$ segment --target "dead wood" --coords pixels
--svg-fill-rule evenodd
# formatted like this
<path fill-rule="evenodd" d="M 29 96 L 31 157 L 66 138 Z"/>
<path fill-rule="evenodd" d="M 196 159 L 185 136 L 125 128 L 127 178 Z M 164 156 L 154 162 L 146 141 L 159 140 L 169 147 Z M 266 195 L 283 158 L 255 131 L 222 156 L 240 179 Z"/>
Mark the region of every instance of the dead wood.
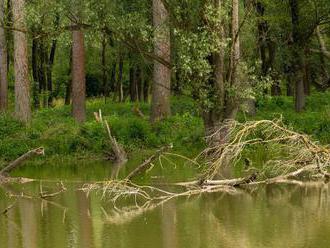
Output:
<path fill-rule="evenodd" d="M 113 160 L 118 164 L 123 164 L 127 162 L 127 155 L 123 147 L 117 142 L 116 138 L 112 135 L 110 127 L 107 121 L 103 119 L 101 110 L 99 110 L 99 114 L 95 112 L 94 114 L 96 121 L 101 123 L 107 133 L 110 143 L 112 151 L 114 155 L 114 156 Z"/>
<path fill-rule="evenodd" d="M 21 166 L 24 162 L 36 156 L 39 156 L 44 155 L 44 148 L 41 147 L 30 151 L 24 154 L 14 161 L 10 163 L 10 164 L 0 171 L 0 175 L 4 175 L 9 173 Z"/>
<path fill-rule="evenodd" d="M 142 173 L 149 169 L 152 163 L 153 162 L 157 159 L 165 152 L 172 148 L 171 144 L 170 146 L 167 146 L 163 147 L 156 152 L 156 153 L 151 156 L 135 169 L 126 177 L 126 180 L 130 180 L 137 175 Z"/>

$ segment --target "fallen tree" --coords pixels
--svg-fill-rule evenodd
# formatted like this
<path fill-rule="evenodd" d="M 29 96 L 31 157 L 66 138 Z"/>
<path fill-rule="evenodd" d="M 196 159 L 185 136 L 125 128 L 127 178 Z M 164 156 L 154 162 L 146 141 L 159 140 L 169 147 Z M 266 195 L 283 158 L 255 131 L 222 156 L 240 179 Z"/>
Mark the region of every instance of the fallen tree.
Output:
<path fill-rule="evenodd" d="M 199 158 L 205 161 L 205 170 L 196 180 L 171 184 L 164 186 L 172 190 L 167 190 L 163 187 L 148 185 L 137 185 L 129 181 L 139 171 L 148 168 L 148 160 L 129 175 L 126 180 L 102 182 L 83 186 L 83 190 L 87 192 L 94 190 L 102 190 L 102 196 L 112 200 L 115 207 L 114 214 L 104 213 L 109 221 L 115 221 L 118 214 L 126 215 L 130 218 L 156 207 L 174 198 L 197 195 L 204 193 L 223 192 L 234 193 L 247 187 L 265 184 L 289 184 L 304 185 L 312 181 L 324 184 L 329 181 L 330 176 L 327 170 L 330 166 L 330 151 L 328 147 L 319 144 L 306 135 L 295 132 L 285 127 L 281 120 L 263 120 L 243 123 L 229 121 L 217 131 L 230 130 L 225 143 L 217 144 L 206 149 Z M 222 169 L 228 167 L 232 169 L 236 166 L 244 164 L 247 160 L 246 156 L 256 153 L 261 148 L 270 153 L 266 161 L 257 165 L 254 157 L 248 159 L 249 163 L 242 172 L 242 176 L 235 178 L 222 178 Z M 128 198 L 132 199 L 131 206 L 120 208 L 116 207 L 118 201 L 123 200 L 127 203 Z M 219 135 L 218 132 L 212 135 Z M 251 166 L 256 163 L 256 167 Z"/>
<path fill-rule="evenodd" d="M 30 159 L 36 156 L 39 156 L 44 155 L 44 148 L 41 147 L 41 148 L 34 149 L 24 154 L 12 162 L 0 171 L 0 179 L 1 181 L 1 176 L 3 177 L 19 167 L 25 162 Z"/>

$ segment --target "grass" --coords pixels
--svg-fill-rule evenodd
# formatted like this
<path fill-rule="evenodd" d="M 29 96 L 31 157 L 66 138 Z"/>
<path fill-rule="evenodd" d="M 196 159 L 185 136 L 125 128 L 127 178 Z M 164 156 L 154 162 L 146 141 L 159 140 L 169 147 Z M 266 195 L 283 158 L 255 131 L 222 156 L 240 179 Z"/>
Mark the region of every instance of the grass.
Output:
<path fill-rule="evenodd" d="M 62 106 L 49 109 L 43 109 L 35 112 L 33 118 L 32 123 L 26 127 L 9 115 L 0 115 L 0 165 L 12 160 L 29 150 L 38 147 L 43 146 L 46 151 L 47 159 L 56 156 L 68 156 L 84 158 L 97 157 L 102 158 L 105 152 L 110 149 L 108 141 L 103 127 L 95 121 L 93 112 L 102 109 L 103 117 L 109 121 L 113 134 L 117 139 L 125 148 L 129 152 L 140 150 L 149 150 L 173 143 L 175 149 L 189 154 L 192 150 L 200 149 L 204 146 L 203 139 L 203 125 L 202 121 L 192 109 L 196 109 L 192 102 L 185 99 L 179 99 L 174 101 L 173 106 L 173 115 L 165 121 L 150 126 L 148 117 L 149 113 L 149 105 L 145 104 L 139 104 L 139 107 L 146 117 L 142 118 L 138 116 L 132 111 L 134 104 L 128 103 L 109 103 L 105 104 L 103 99 L 88 100 L 87 107 L 87 120 L 83 125 L 79 125 L 71 118 L 69 106 Z"/>
<path fill-rule="evenodd" d="M 205 146 L 203 137 L 204 133 L 203 121 L 198 114 L 198 108 L 191 99 L 184 97 L 173 98 L 172 105 L 172 116 L 166 120 L 153 125 L 149 125 L 149 105 L 143 103 L 138 105 L 146 117 L 142 118 L 138 116 L 132 111 L 134 104 L 130 103 L 109 103 L 105 104 L 103 99 L 90 99 L 87 104 L 87 120 L 85 124 L 81 125 L 76 124 L 70 115 L 71 109 L 67 106 L 60 106 L 49 109 L 43 109 L 35 112 L 30 126 L 26 127 L 17 121 L 9 114 L 0 116 L 0 167 L 29 150 L 41 146 L 45 147 L 47 158 L 50 162 L 54 157 L 103 158 L 104 152 L 110 149 L 105 133 L 101 125 L 94 120 L 93 112 L 102 109 L 104 118 L 108 120 L 114 135 L 129 153 L 147 150 L 154 150 L 161 146 L 173 143 L 175 150 L 187 155 L 195 154 Z M 307 99 L 307 110 L 303 113 L 295 113 L 293 109 L 293 99 L 289 97 L 266 97 L 258 100 L 258 114 L 254 117 L 247 117 L 243 114 L 238 115 L 240 121 L 251 119 L 272 119 L 282 117 L 284 122 L 293 129 L 299 132 L 307 133 L 324 144 L 330 144 L 330 92 L 314 93 Z"/>
<path fill-rule="evenodd" d="M 322 93 L 320 92 L 314 92 L 311 96 L 307 97 L 306 110 L 301 113 L 295 113 L 294 108 L 293 97 L 286 97 L 282 96 L 278 97 L 266 97 L 257 101 L 258 111 L 257 116 L 253 117 L 244 117 L 242 114 L 239 119 L 242 121 L 249 119 L 259 120 L 266 119 L 270 120 L 278 118 L 282 118 L 284 123 L 290 128 L 301 133 L 311 135 L 313 139 L 317 140 L 324 144 L 330 144 L 330 91 Z"/>

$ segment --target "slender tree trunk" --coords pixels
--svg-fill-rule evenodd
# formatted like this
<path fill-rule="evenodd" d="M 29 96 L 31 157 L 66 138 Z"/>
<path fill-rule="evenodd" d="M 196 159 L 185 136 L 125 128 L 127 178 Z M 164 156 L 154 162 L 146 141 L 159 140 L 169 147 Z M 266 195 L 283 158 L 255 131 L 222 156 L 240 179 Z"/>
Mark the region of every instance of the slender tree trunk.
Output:
<path fill-rule="evenodd" d="M 164 118 L 170 115 L 170 111 L 171 77 L 171 69 L 156 61 L 154 62 L 153 81 L 152 92 L 151 115 L 151 122 L 155 122 Z M 166 61 L 170 62 L 171 55 L 170 46 L 170 30 L 167 23 L 169 15 L 162 1 L 163 0 L 153 0 L 153 24 L 156 30 L 155 34 L 154 43 L 154 53 Z"/>
<path fill-rule="evenodd" d="M 319 25 L 316 29 L 316 33 L 320 48 L 320 54 L 321 70 L 323 78 L 322 82 L 323 81 L 327 82 L 330 80 L 330 76 L 326 66 L 326 62 L 325 58 L 327 57 L 326 55 L 328 52 L 323 38 L 320 29 Z M 330 84 L 326 83 L 324 84 L 323 82 L 322 87 L 326 88 L 330 86 Z"/>
<path fill-rule="evenodd" d="M 102 72 L 103 90 L 103 92 L 105 103 L 108 95 L 108 90 L 107 77 L 106 60 L 106 45 L 107 45 L 105 36 L 104 35 L 102 42 L 101 62 Z"/>
<path fill-rule="evenodd" d="M 70 50 L 69 63 L 69 67 L 68 71 L 69 79 L 67 82 L 66 86 L 65 101 L 65 105 L 70 105 L 71 101 L 72 84 L 72 46 Z"/>
<path fill-rule="evenodd" d="M 4 28 L 0 27 L 0 112 L 8 110 L 7 109 L 8 96 L 8 92 L 7 63 L 7 45 L 6 34 Z M 4 23 L 5 19 L 4 0 L 0 0 L 0 23 Z"/>
<path fill-rule="evenodd" d="M 136 72 L 136 88 L 138 101 L 141 102 L 143 101 L 143 84 L 142 71 L 140 67 L 138 66 L 137 65 Z"/>
<path fill-rule="evenodd" d="M 52 43 L 50 51 L 48 63 L 47 68 L 47 86 L 49 94 L 48 101 L 48 105 L 51 106 L 53 102 L 54 93 L 53 90 L 53 83 L 52 76 L 53 68 L 55 57 L 56 50 L 57 46 L 57 40 L 53 40 Z"/>
<path fill-rule="evenodd" d="M 4 32 L 6 32 L 7 46 L 7 73 L 9 70 L 10 62 L 11 58 L 10 54 L 11 49 L 13 46 L 13 35 L 11 30 L 9 29 L 8 29 Z M 7 15 L 6 23 L 9 28 L 12 28 L 13 20 L 12 9 L 12 5 L 11 0 L 7 0 L 7 6 L 6 17 Z"/>
<path fill-rule="evenodd" d="M 143 90 L 143 99 L 145 103 L 148 103 L 149 99 L 149 81 L 148 79 L 144 79 Z"/>
<path fill-rule="evenodd" d="M 40 106 L 39 97 L 39 92 L 38 88 L 40 83 L 39 84 L 38 69 L 38 41 L 37 39 L 33 39 L 32 42 L 32 74 L 34 83 L 33 84 L 33 101 L 35 108 L 38 108 Z"/>
<path fill-rule="evenodd" d="M 293 44 L 292 51 L 293 65 L 295 85 L 295 110 L 298 112 L 302 112 L 305 107 L 305 97 L 303 77 L 302 68 L 302 48 L 299 44 L 302 42 L 299 27 L 299 5 L 298 0 L 290 0 L 290 4 L 292 24 L 292 28 Z"/>
<path fill-rule="evenodd" d="M 15 114 L 18 119 L 26 123 L 30 121 L 31 117 L 30 94 L 30 85 L 28 69 L 28 59 L 27 38 L 25 32 L 18 31 L 14 31 L 14 50 L 15 84 Z M 16 0 L 12 2 L 13 12 L 14 25 L 16 29 L 22 30 L 26 30 L 25 21 L 25 0 Z"/>
<path fill-rule="evenodd" d="M 224 110 L 225 100 L 225 63 L 224 65 L 225 58 L 224 49 L 220 48 L 219 52 L 214 55 L 214 64 L 215 68 L 214 72 L 215 76 L 215 84 L 219 101 L 220 108 Z M 220 26 L 219 35 L 220 39 L 224 39 L 225 34 L 224 30 L 224 26 L 223 22 Z M 222 8 L 222 0 L 216 0 L 216 5 L 214 5 L 218 8 Z"/>
<path fill-rule="evenodd" d="M 309 49 L 307 46 L 304 50 L 304 54 L 303 69 L 303 75 L 304 91 L 305 95 L 309 96 L 311 92 L 311 77 L 310 70 L 309 53 Z"/>
<path fill-rule="evenodd" d="M 288 75 L 287 77 L 287 81 L 286 85 L 287 89 L 287 94 L 285 95 L 290 96 L 294 96 L 293 83 L 293 79 L 292 81 L 293 76 L 292 75 Z"/>
<path fill-rule="evenodd" d="M 73 40 L 72 51 L 72 113 L 75 120 L 80 123 L 84 122 L 86 118 L 86 108 L 85 104 L 86 96 L 85 59 L 84 35 L 82 30 L 74 30 L 72 33 Z"/>
<path fill-rule="evenodd" d="M 38 53 L 39 57 L 39 71 L 40 87 L 40 93 L 42 97 L 42 103 L 43 107 L 47 108 L 48 102 L 47 96 L 46 95 L 48 90 L 47 87 L 46 65 L 47 59 L 48 61 L 46 50 L 47 50 L 46 46 L 45 41 L 44 39 L 41 39 L 39 45 L 40 45 Z"/>
<path fill-rule="evenodd" d="M 130 69 L 129 75 L 130 77 L 130 90 L 129 88 L 130 94 L 130 98 L 131 102 L 133 102 L 137 101 L 137 93 L 136 88 L 137 90 L 136 83 L 136 74 L 134 65 L 132 65 Z"/>
<path fill-rule="evenodd" d="M 110 85 L 111 87 L 110 88 L 111 92 L 114 92 L 116 88 L 116 77 L 117 69 L 117 65 L 116 60 L 115 63 L 114 61 L 112 65 L 111 76 L 111 85 Z"/>
<path fill-rule="evenodd" d="M 232 26 L 232 43 L 230 63 L 230 68 L 229 83 L 232 87 L 233 86 L 237 85 L 238 81 L 237 74 L 237 68 L 239 63 L 240 57 L 240 49 L 239 26 L 239 0 L 232 0 L 232 18 L 231 22 Z M 238 110 L 239 104 L 237 97 L 229 97 L 226 102 L 225 113 L 225 119 L 235 119 Z"/>
<path fill-rule="evenodd" d="M 122 83 L 123 75 L 123 68 L 124 64 L 122 55 L 120 55 L 119 58 L 119 66 L 118 77 L 117 82 L 118 90 L 117 90 L 119 98 L 119 102 L 123 102 L 124 97 L 123 88 L 123 81 Z"/>

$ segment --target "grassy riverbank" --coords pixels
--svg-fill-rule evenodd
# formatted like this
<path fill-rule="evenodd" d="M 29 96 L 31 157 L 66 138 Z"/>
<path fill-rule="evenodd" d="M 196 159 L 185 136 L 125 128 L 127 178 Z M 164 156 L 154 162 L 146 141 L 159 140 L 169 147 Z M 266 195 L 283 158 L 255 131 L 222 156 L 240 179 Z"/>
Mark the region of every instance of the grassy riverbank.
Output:
<path fill-rule="evenodd" d="M 47 159 L 59 157 L 63 159 L 76 158 L 96 158 L 100 159 L 104 158 L 104 152 L 110 149 L 103 127 L 95 121 L 93 113 L 101 108 L 104 118 L 108 120 L 114 135 L 130 154 L 135 154 L 141 151 L 154 150 L 161 146 L 173 143 L 175 150 L 190 154 L 194 154 L 199 150 L 203 149 L 204 145 L 203 137 L 204 131 L 203 123 L 198 114 L 198 107 L 190 100 L 184 97 L 173 99 L 172 110 L 173 116 L 166 120 L 153 126 L 149 124 L 149 104 L 139 104 L 139 108 L 146 117 L 142 117 L 133 112 L 133 108 L 138 105 L 127 103 L 104 103 L 104 99 L 89 100 L 87 105 L 88 119 L 84 125 L 77 125 L 70 116 L 70 106 L 60 106 L 50 109 L 39 110 L 34 115 L 32 123 L 29 127 L 25 127 L 9 115 L 0 115 L 0 167 L 29 150 L 41 146 L 45 147 Z M 239 117 L 240 122 L 251 119 L 272 119 L 282 117 L 284 122 L 292 129 L 312 135 L 316 139 L 325 144 L 330 144 L 330 92 L 324 93 L 314 93 L 308 100 L 306 112 L 298 114 L 293 111 L 293 99 L 288 97 L 268 97 L 258 101 L 258 113 L 256 117 L 247 117 L 241 113 Z"/>
<path fill-rule="evenodd" d="M 0 157 L 3 163 L 15 159 L 20 155 L 33 148 L 42 146 L 45 148 L 47 157 L 58 156 L 64 157 L 103 158 L 104 152 L 109 150 L 110 148 L 105 132 L 101 124 L 96 122 L 93 113 L 101 109 L 104 117 L 110 124 L 113 134 L 129 153 L 134 151 L 156 149 L 159 147 L 173 143 L 175 150 L 195 150 L 202 149 L 203 145 L 203 124 L 197 113 L 197 109 L 191 101 L 184 99 L 177 99 L 173 101 L 173 116 L 162 122 L 151 126 L 149 123 L 149 106 L 146 104 L 139 104 L 139 108 L 145 116 L 144 118 L 133 112 L 133 108 L 138 105 L 127 103 L 120 104 L 116 103 L 109 103 L 105 104 L 103 99 L 94 99 L 87 102 L 87 113 L 88 119 L 86 123 L 82 125 L 76 124 L 70 115 L 70 107 L 66 106 L 62 106 L 38 111 L 34 114 L 32 123 L 29 127 L 25 127 L 9 115 L 0 115 Z"/>

